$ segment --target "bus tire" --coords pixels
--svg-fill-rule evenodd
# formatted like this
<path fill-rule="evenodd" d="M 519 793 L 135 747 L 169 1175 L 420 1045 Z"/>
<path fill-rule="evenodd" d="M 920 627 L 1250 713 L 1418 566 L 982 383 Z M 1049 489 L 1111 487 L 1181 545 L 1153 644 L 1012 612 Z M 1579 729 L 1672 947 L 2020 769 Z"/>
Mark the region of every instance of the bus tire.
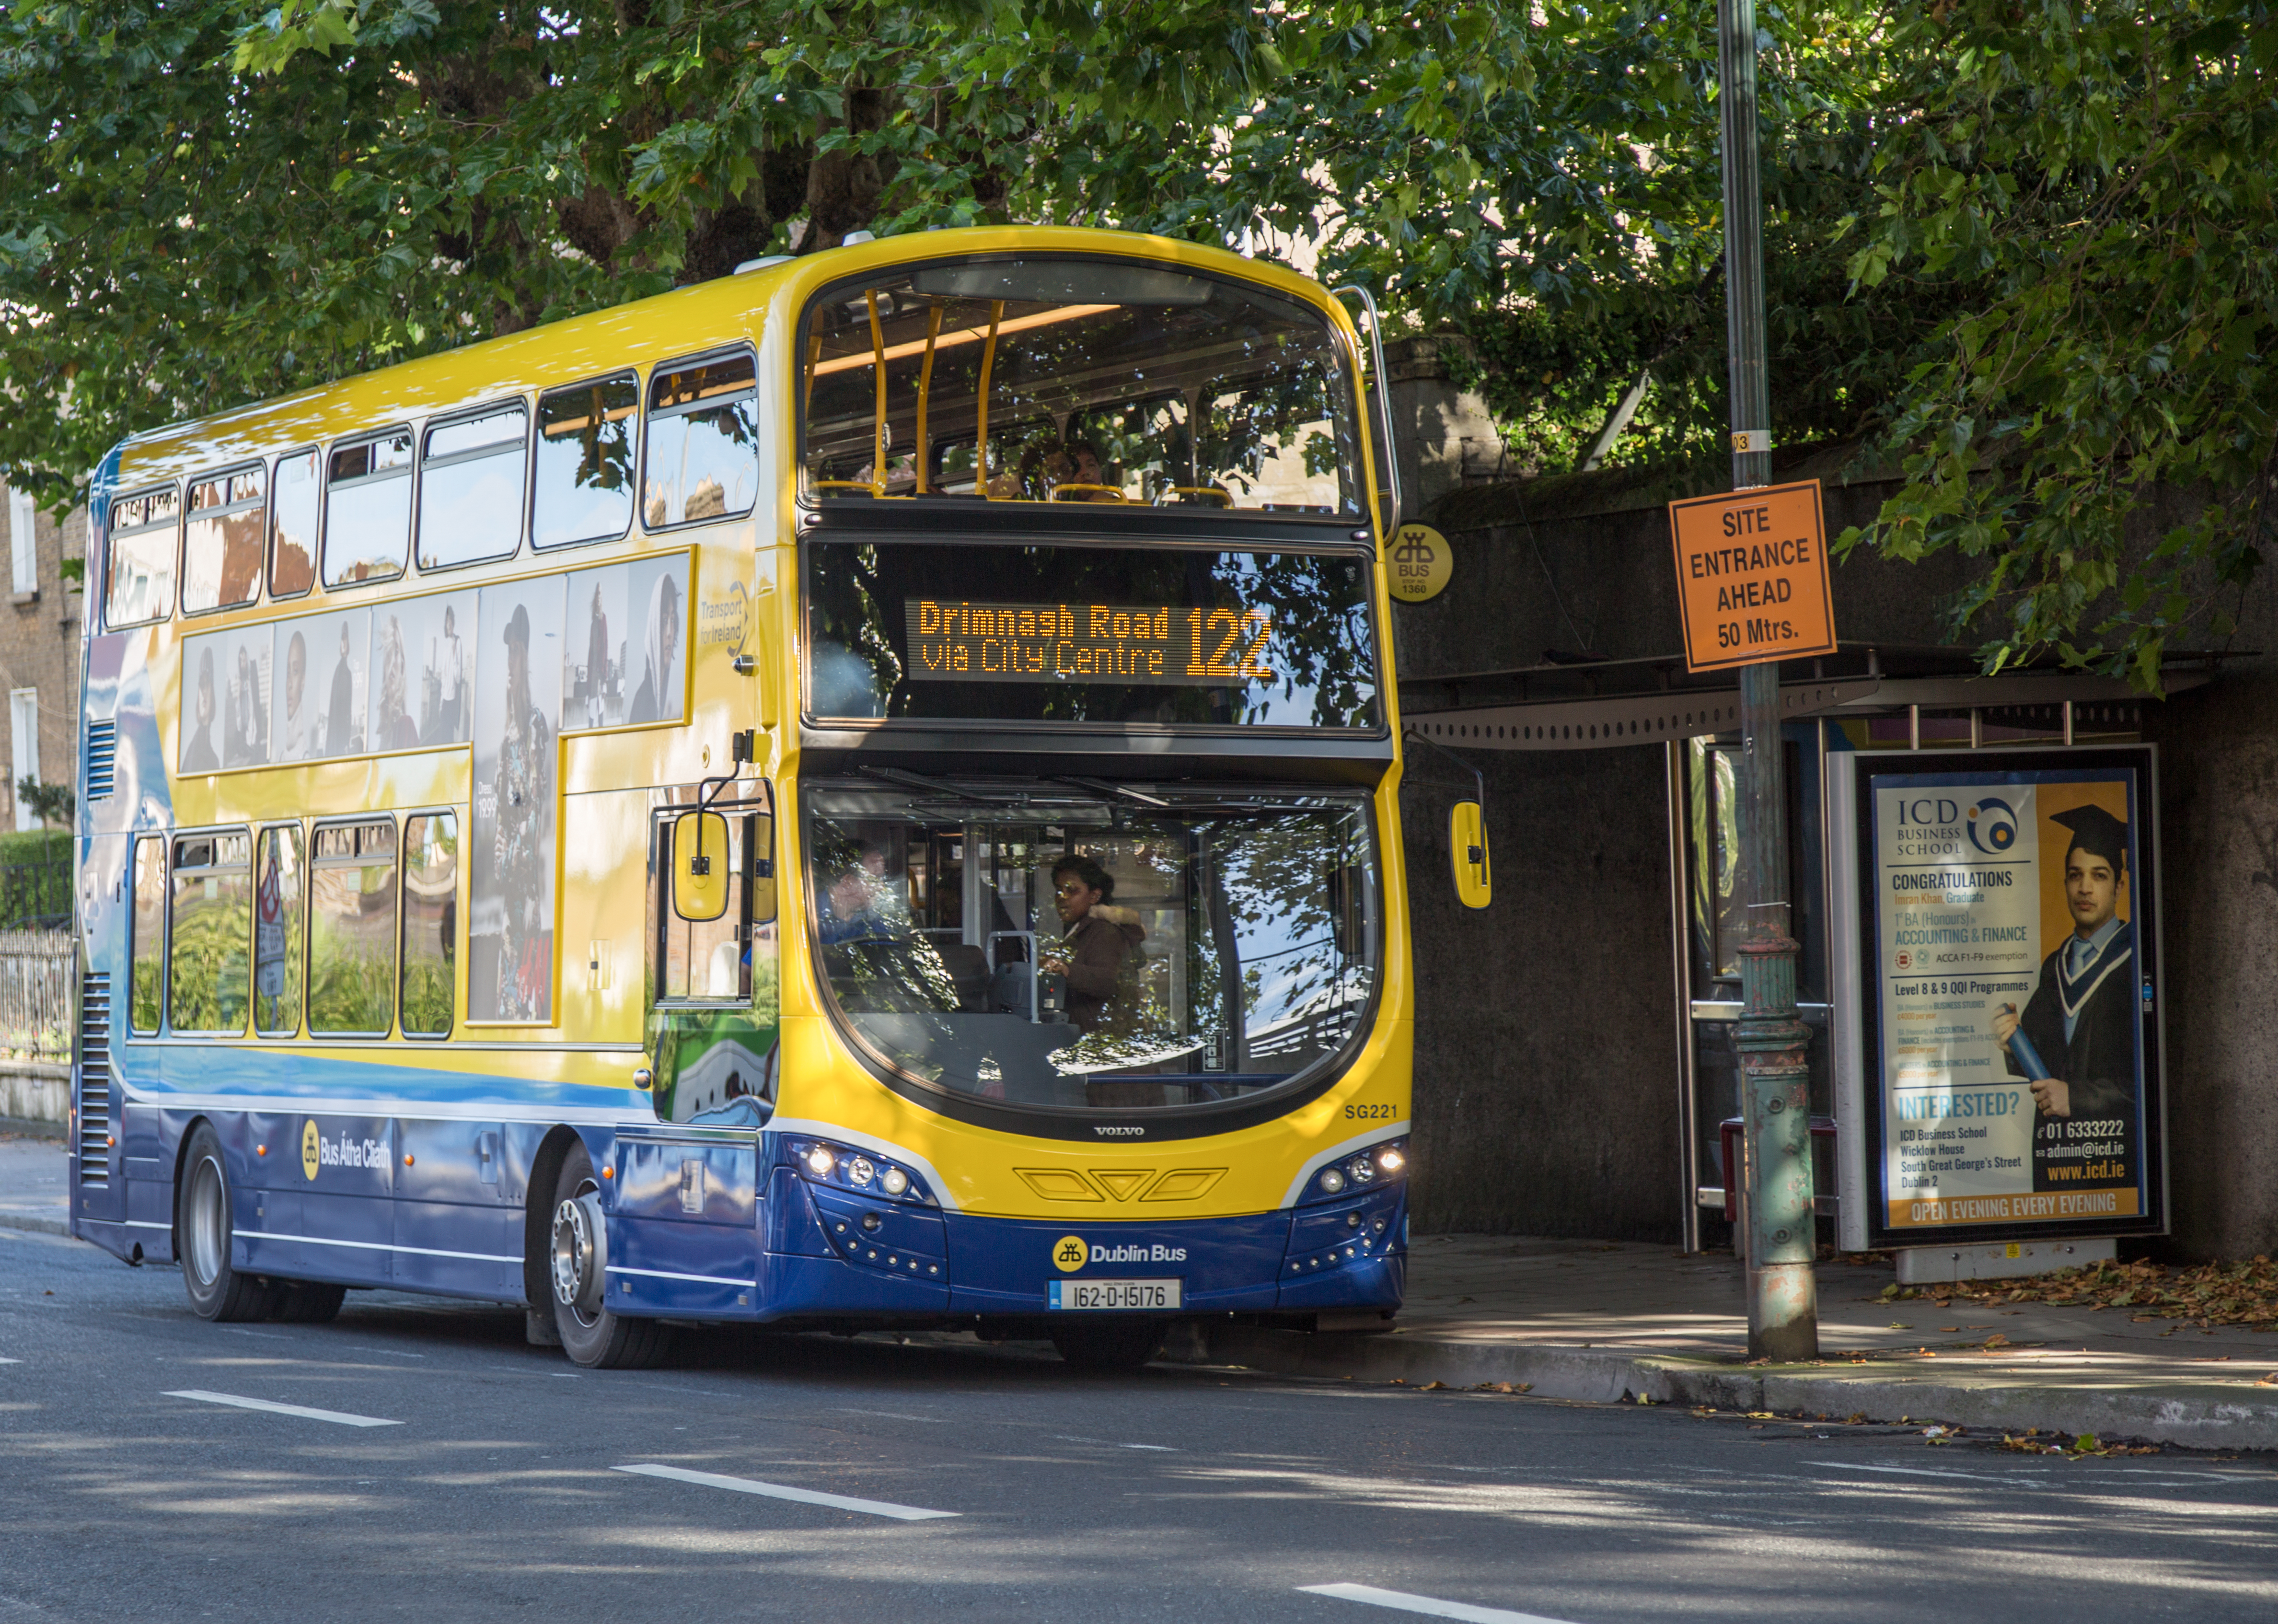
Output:
<path fill-rule="evenodd" d="M 176 1222 L 184 1283 L 194 1311 L 202 1318 L 223 1323 L 268 1319 L 276 1300 L 276 1289 L 265 1280 L 236 1271 L 230 1264 L 233 1232 L 232 1196 L 219 1138 L 210 1123 L 201 1122 L 194 1130 L 182 1162 L 183 1176 L 178 1189 Z"/>
<path fill-rule="evenodd" d="M 548 1290 L 555 1322 L 565 1352 L 581 1367 L 600 1369 L 646 1369 L 661 1362 L 669 1344 L 672 1329 L 658 1321 L 618 1315 L 598 1304 L 589 1311 L 573 1298 L 566 1300 L 558 1280 Z M 556 1214 L 567 1204 L 599 1191 L 591 1158 L 581 1142 L 570 1147 L 560 1168 L 549 1211 Z"/>
<path fill-rule="evenodd" d="M 279 1288 L 273 1316 L 279 1321 L 293 1323 L 329 1323 L 336 1318 L 342 1306 L 347 1290 L 345 1285 L 316 1282 L 284 1281 L 277 1283 Z"/>
<path fill-rule="evenodd" d="M 1159 1320 L 1106 1320 L 1066 1326 L 1053 1330 L 1050 1338 L 1063 1361 L 1079 1371 L 1103 1374 L 1126 1374 L 1137 1371 L 1154 1359 L 1164 1343 L 1167 1325 Z"/>

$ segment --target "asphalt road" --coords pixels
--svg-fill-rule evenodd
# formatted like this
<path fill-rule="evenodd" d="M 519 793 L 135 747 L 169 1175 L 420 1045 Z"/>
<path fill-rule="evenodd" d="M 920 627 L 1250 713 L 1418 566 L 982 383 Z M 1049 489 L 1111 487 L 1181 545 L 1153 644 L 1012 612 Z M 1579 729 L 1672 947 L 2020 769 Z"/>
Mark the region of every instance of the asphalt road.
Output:
<path fill-rule="evenodd" d="M 2278 1615 L 2278 1461 L 2178 1455 L 2067 1461 L 1926 1442 L 1919 1433 L 1276 1378 L 1161 1365 L 1127 1379 L 1078 1376 L 1042 1350 L 715 1333 L 687 1335 L 666 1369 L 588 1374 L 523 1342 L 518 1314 L 359 1292 L 333 1326 L 209 1326 L 192 1316 L 174 1270 L 130 1269 L 74 1241 L 0 1229 L 0 1620 L 225 1618 L 233 1624 L 394 1617 L 879 1620 L 951 1617 L 1367 1624 L 1418 1616 L 1602 1624 L 1653 1620 L 2267 1620 Z"/>

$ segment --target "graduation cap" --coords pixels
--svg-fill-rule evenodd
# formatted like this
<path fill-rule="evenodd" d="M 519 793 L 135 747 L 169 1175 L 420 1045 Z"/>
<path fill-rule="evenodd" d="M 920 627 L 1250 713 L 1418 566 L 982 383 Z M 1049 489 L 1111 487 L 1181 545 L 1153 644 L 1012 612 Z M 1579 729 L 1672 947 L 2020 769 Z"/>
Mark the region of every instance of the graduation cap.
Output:
<path fill-rule="evenodd" d="M 2076 849 L 2106 859 L 2117 873 L 2125 869 L 2128 842 L 2128 825 L 2101 807 L 2091 805 L 2052 815 L 2052 821 L 2070 830 L 2072 838 L 2066 854 Z"/>

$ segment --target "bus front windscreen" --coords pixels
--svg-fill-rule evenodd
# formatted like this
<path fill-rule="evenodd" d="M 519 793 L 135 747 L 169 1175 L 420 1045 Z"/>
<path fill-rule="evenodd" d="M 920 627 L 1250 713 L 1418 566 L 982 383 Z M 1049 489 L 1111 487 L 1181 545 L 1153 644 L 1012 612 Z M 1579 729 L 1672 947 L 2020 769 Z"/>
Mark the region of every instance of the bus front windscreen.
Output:
<path fill-rule="evenodd" d="M 811 713 L 820 718 L 1372 730 L 1381 726 L 1370 603 L 1371 564 L 1365 555 L 1097 547 L 810 540 L 806 546 Z"/>
<path fill-rule="evenodd" d="M 1343 349 L 1321 310 L 1256 284 L 1143 262 L 1065 257 L 982 258 L 896 269 L 824 291 L 804 318 L 801 468 L 805 497 L 822 502 L 883 499 L 1114 504 L 1349 520 L 1363 511 L 1351 382 Z"/>
<path fill-rule="evenodd" d="M 1317 793 L 1197 794 L 1137 785 L 1091 792 L 1044 782 L 945 781 L 906 791 L 824 785 L 810 791 L 806 834 L 809 923 L 835 1014 L 877 1064 L 932 1090 L 1015 1107 L 1085 1111 L 1204 1107 L 1301 1084 L 1343 1059 L 1363 1036 L 1376 981 L 1380 927 L 1371 818 L 1363 798 Z"/>

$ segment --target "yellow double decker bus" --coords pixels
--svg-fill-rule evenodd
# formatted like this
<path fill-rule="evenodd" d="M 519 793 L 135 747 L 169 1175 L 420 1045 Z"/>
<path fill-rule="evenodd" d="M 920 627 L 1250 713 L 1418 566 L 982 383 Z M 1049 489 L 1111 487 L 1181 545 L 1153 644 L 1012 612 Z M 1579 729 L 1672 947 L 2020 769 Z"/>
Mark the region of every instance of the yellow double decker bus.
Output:
<path fill-rule="evenodd" d="M 1308 280 L 1223 252 L 1120 234 L 1013 228 L 927 234 L 747 266 L 732 277 L 129 439 L 96 477 L 79 823 L 83 988 L 74 1086 L 73 1230 L 130 1261 L 179 1262 L 195 1310 L 210 1319 L 329 1320 L 349 1289 L 391 1288 L 526 1306 L 531 1336 L 589 1367 L 652 1362 L 677 1323 L 944 1329 L 1051 1339 L 1068 1360 L 1107 1367 L 1147 1359 L 1173 1319 L 1393 1309 L 1403 1292 L 1411 1020 L 1396 793 L 1400 766 L 1359 334 L 1341 304 Z"/>

